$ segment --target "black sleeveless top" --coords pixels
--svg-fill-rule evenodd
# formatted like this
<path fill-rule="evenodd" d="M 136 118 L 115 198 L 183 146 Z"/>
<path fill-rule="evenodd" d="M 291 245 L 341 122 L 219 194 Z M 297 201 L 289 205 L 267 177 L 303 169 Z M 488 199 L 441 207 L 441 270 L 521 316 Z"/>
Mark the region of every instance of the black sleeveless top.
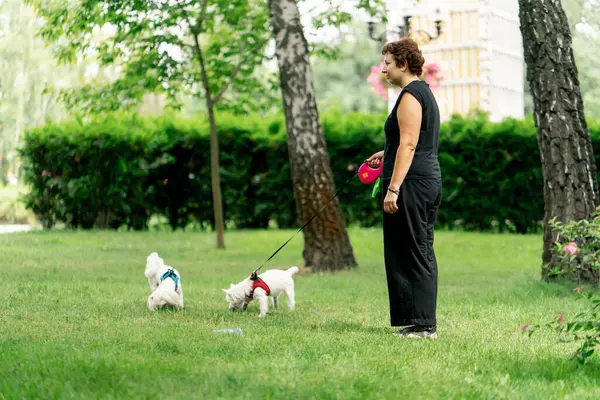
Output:
<path fill-rule="evenodd" d="M 438 159 L 438 146 L 440 131 L 440 118 L 438 105 L 427 83 L 420 80 L 415 80 L 403 88 L 399 95 L 394 107 L 386 120 L 384 128 L 385 135 L 384 159 L 382 173 L 382 179 L 391 179 L 393 172 L 397 150 L 400 142 L 400 134 L 397 116 L 397 110 L 402 96 L 407 92 L 412 94 L 422 106 L 422 119 L 419 137 L 412 162 L 410 166 L 405 179 L 441 179 L 441 172 Z"/>

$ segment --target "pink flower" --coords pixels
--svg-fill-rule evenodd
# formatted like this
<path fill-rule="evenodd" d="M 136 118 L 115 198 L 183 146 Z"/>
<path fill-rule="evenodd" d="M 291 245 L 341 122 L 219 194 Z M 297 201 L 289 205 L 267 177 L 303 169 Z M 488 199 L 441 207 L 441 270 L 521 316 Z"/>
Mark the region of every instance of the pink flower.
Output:
<path fill-rule="evenodd" d="M 439 73 L 441 69 L 439 65 L 436 63 L 432 63 L 427 65 L 427 69 L 429 73 L 434 74 Z"/>
<path fill-rule="evenodd" d="M 429 87 L 433 89 L 437 88 L 441 86 L 441 82 L 444 78 L 440 75 L 441 67 L 436 63 L 432 63 L 424 66 L 423 69 L 423 74 L 421 79 L 428 83 Z"/>
<path fill-rule="evenodd" d="M 577 253 L 578 249 L 578 247 L 576 243 L 574 242 L 569 242 L 563 249 L 563 251 L 567 253 L 567 254 L 574 255 Z"/>
<path fill-rule="evenodd" d="M 42 177 L 48 176 L 51 174 L 49 173 L 45 170 L 43 170 L 41 175 L 44 176 Z"/>
<path fill-rule="evenodd" d="M 561 324 L 564 322 L 564 313 L 562 313 L 558 316 L 557 321 L 558 322 L 556 323 Z"/>
<path fill-rule="evenodd" d="M 522 328 L 520 329 L 524 332 L 528 330 L 530 326 L 530 323 L 527 323 L 525 324 L 521 327 Z"/>
<path fill-rule="evenodd" d="M 379 65 L 371 67 L 371 71 L 367 79 L 367 80 L 371 85 L 371 90 L 376 93 L 385 100 L 387 100 L 387 89 L 385 83 L 385 79 L 381 71 L 383 67 L 383 62 Z"/>
<path fill-rule="evenodd" d="M 579 296 L 581 293 L 581 288 L 577 287 L 578 288 L 574 288 L 573 291 L 574 292 L 578 294 Z"/>

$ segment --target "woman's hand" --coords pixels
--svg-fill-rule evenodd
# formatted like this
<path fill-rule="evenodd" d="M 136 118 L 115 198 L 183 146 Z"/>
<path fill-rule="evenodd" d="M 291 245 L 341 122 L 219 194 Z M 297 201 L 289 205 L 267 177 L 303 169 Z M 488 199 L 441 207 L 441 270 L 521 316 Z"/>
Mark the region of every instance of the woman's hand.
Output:
<path fill-rule="evenodd" d="M 378 168 L 383 159 L 384 151 L 380 151 L 374 154 L 366 160 L 367 164 L 372 168 Z"/>
<path fill-rule="evenodd" d="M 383 205 L 384 211 L 387 213 L 392 214 L 398 210 L 397 204 L 398 196 L 398 195 L 390 191 L 388 191 L 385 197 Z"/>

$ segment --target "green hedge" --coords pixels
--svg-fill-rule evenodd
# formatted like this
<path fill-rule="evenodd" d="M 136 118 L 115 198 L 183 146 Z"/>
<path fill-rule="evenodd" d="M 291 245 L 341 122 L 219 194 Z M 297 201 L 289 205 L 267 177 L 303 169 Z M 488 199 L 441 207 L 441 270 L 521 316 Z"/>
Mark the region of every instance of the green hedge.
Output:
<path fill-rule="evenodd" d="M 208 124 L 204 119 L 186 120 L 175 118 L 143 118 L 121 115 L 102 118 L 83 124 L 75 122 L 48 125 L 28 131 L 24 136 L 20 153 L 23 161 L 25 181 L 33 188 L 25 198 L 27 207 L 35 211 L 46 228 L 60 221 L 73 228 L 119 228 L 146 229 L 151 215 L 164 215 L 174 229 L 195 222 L 205 227 L 214 225 L 210 177 Z M 485 114 L 477 113 L 466 118 L 456 116 L 442 125 L 440 143 L 440 161 L 443 175 L 444 197 L 438 224 L 470 230 L 491 230 L 524 232 L 537 231 L 543 216 L 542 175 L 534 125 L 531 119 L 490 123 Z M 266 228 L 271 220 L 285 228 L 298 226 L 289 169 L 283 116 L 262 117 L 258 115 L 243 117 L 220 113 L 217 118 L 220 141 L 221 178 L 226 222 L 240 228 Z M 383 148 L 382 128 L 385 115 L 330 112 L 321 116 L 336 185 L 339 189 L 355 172 L 359 164 L 374 152 Z M 370 198 L 371 186 L 362 185 L 356 178 L 339 197 L 348 223 L 364 226 L 379 225 L 381 217 L 379 200 Z M 600 166 L 600 125 L 590 120 L 596 162 Z"/>

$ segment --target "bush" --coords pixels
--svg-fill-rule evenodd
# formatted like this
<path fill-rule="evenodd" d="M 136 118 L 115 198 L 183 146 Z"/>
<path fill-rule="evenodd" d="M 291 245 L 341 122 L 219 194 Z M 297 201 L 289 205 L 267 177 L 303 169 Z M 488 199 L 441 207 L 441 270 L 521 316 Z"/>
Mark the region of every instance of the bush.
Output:
<path fill-rule="evenodd" d="M 138 229 L 144 229 L 153 206 L 146 193 L 149 171 L 160 166 L 164 159 L 153 160 L 146 156 L 160 149 L 161 143 L 152 134 L 151 120 L 106 119 L 94 121 L 84 126 L 75 122 L 58 125 L 50 125 L 30 131 L 24 136 L 25 146 L 19 150 L 23 161 L 24 180 L 31 186 L 31 191 L 24 198 L 26 206 L 34 211 L 45 228 L 51 228 L 58 220 L 70 227 L 89 229 L 94 227 L 105 228 L 116 228 L 123 224 Z"/>
<path fill-rule="evenodd" d="M 550 277 L 562 275 L 575 279 L 583 278 L 598 281 L 598 271 L 600 267 L 600 206 L 589 220 L 585 219 L 563 223 L 554 219 L 550 221 L 550 227 L 558 232 L 553 254 L 559 261 L 555 269 L 549 272 Z M 565 314 L 561 314 L 554 320 L 542 326 L 554 329 L 568 340 L 581 342 L 573 357 L 583 364 L 594 352 L 596 348 L 600 347 L 600 320 L 598 314 L 600 310 L 600 298 L 592 292 L 582 293 L 580 288 L 575 288 L 574 291 L 580 299 L 588 301 L 589 308 L 586 312 L 578 314 L 571 318 Z M 529 326 L 525 325 L 523 330 L 528 331 L 530 336 L 535 330 L 540 329 L 540 325 Z M 591 277 L 581 273 L 591 267 L 595 274 Z"/>
<path fill-rule="evenodd" d="M 184 227 L 194 220 L 204 227 L 213 225 L 211 185 L 209 163 L 209 140 L 207 122 L 162 118 L 139 119 L 128 116 L 115 116 L 97 120 L 85 124 L 73 123 L 48 125 L 25 133 L 20 151 L 23 162 L 24 179 L 32 189 L 25 199 L 26 205 L 40 217 L 44 227 L 51 228 L 58 220 L 73 228 L 115 228 L 122 226 L 134 229 L 146 229 L 150 216 L 156 214 L 166 216 L 173 229 Z M 221 115 L 220 131 L 221 151 L 221 173 L 225 216 L 239 227 L 266 227 L 273 214 L 279 212 L 279 226 L 288 226 L 296 222 L 291 218 L 294 205 L 287 161 L 286 141 L 276 135 L 268 138 L 259 125 L 258 118 L 247 120 L 242 124 L 231 116 Z"/>
<path fill-rule="evenodd" d="M 582 293 L 581 288 L 575 288 L 574 291 L 580 300 L 587 301 L 589 307 L 586 312 L 579 313 L 571 318 L 564 313 L 551 321 L 543 325 L 531 325 L 527 324 L 523 326 L 522 331 L 527 332 L 530 337 L 540 328 L 551 329 L 555 330 L 566 342 L 580 342 L 579 346 L 571 357 L 583 365 L 593 355 L 596 349 L 600 348 L 600 321 L 597 314 L 600 310 L 600 297 L 592 292 Z"/>
<path fill-rule="evenodd" d="M 165 216 L 173 230 L 193 224 L 204 228 L 214 226 L 209 161 L 209 133 L 207 121 L 202 118 L 187 120 L 169 117 L 145 118 L 123 115 L 110 115 L 82 124 L 75 122 L 48 125 L 26 132 L 20 152 L 24 167 L 24 178 L 32 189 L 26 200 L 27 206 L 37 214 L 46 228 L 61 220 L 69 227 L 147 229 L 150 215 Z M 543 183 L 535 126 L 530 118 L 522 120 L 508 119 L 499 123 L 491 123 L 485 113 L 478 112 L 465 117 L 455 116 L 441 127 L 439 157 L 442 169 L 443 197 L 437 224 L 453 229 L 488 231 L 536 232 L 542 229 L 543 209 Z M 303 220 L 298 222 L 290 172 L 284 119 L 282 115 L 263 116 L 259 115 L 239 116 L 221 113 L 217 117 L 220 146 L 220 167 L 225 223 L 240 228 L 266 228 L 272 223 L 281 228 L 297 227 Z M 320 116 L 337 190 L 352 177 L 363 160 L 384 147 L 383 126 L 385 114 L 342 113 L 332 110 Z M 340 203 L 348 225 L 379 226 L 381 219 L 380 198 L 371 199 L 371 187 L 354 180 L 340 195 Z M 600 167 L 600 126 L 591 120 L 590 126 L 597 163 Z"/>
<path fill-rule="evenodd" d="M 585 281 L 598 281 L 600 269 L 600 206 L 593 215 L 591 219 L 582 219 L 578 221 L 570 221 L 566 223 L 562 223 L 554 218 L 549 221 L 550 228 L 555 231 L 557 235 L 553 252 L 558 261 L 556 267 L 547 275 L 552 276 L 565 275 L 571 279 L 576 280 L 582 279 Z M 590 271 L 593 275 L 589 277 Z"/>

